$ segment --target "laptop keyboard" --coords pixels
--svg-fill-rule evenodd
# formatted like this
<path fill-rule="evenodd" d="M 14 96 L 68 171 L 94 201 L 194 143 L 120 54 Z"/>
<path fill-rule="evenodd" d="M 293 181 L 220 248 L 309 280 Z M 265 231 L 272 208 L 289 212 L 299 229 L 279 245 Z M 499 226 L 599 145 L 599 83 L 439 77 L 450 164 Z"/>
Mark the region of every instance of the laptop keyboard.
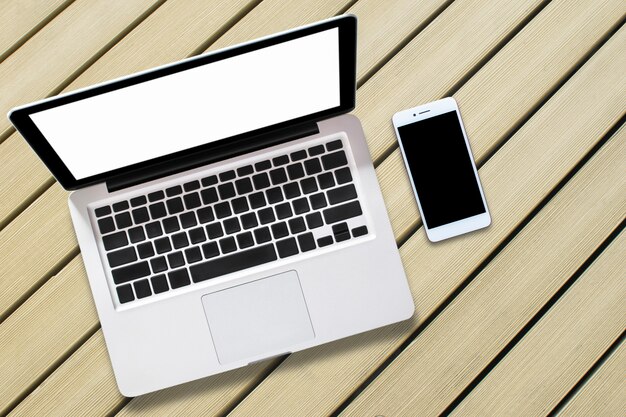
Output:
<path fill-rule="evenodd" d="M 367 228 L 342 141 L 338 139 L 178 185 L 97 208 L 94 212 L 119 302 L 127 303 L 245 269 L 314 250 L 368 234 Z"/>

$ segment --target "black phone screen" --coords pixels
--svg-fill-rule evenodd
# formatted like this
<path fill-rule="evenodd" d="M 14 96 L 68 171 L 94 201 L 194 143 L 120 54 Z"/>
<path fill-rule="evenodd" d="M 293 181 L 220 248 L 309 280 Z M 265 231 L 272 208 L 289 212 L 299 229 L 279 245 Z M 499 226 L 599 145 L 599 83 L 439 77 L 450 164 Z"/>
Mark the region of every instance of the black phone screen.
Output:
<path fill-rule="evenodd" d="M 397 128 L 422 209 L 427 227 L 434 228 L 486 212 L 474 171 L 470 154 L 466 145 L 459 119 L 455 110 Z"/>

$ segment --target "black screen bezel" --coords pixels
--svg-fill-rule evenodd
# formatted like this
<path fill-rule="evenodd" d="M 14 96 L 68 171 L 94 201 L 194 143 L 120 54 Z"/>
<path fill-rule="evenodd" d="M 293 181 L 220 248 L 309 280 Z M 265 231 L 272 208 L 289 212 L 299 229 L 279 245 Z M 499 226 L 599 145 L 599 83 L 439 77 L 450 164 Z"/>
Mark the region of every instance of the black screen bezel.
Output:
<path fill-rule="evenodd" d="M 294 125 L 314 122 L 352 111 L 355 106 L 356 84 L 356 18 L 353 14 L 345 16 L 224 50 L 209 53 L 102 84 L 84 90 L 66 94 L 13 109 L 8 116 L 11 122 L 33 149 L 63 187 L 68 190 L 73 190 L 145 169 L 179 159 L 201 152 L 209 155 L 212 149 L 223 148 L 226 141 L 233 141 L 233 147 L 245 147 L 254 137 L 287 128 Z M 327 30 L 338 27 L 339 34 L 340 105 L 336 107 L 269 126 L 222 139 L 209 143 L 78 180 L 72 174 L 46 139 L 33 122 L 30 115 L 42 111 L 162 77 L 281 43 Z M 238 149 L 232 149 L 235 154 Z"/>

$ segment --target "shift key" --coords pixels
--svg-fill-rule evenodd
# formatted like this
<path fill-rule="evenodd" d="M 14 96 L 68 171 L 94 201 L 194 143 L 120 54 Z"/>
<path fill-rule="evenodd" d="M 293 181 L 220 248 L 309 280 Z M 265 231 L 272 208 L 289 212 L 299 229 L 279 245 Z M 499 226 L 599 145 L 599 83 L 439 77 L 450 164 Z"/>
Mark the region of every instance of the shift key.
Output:
<path fill-rule="evenodd" d="M 358 216 L 362 214 L 362 210 L 360 205 L 358 201 L 353 201 L 348 203 L 332 207 L 323 211 L 323 214 L 326 224 L 330 224 L 349 219 Z"/>
<path fill-rule="evenodd" d="M 142 277 L 150 275 L 150 269 L 149 265 L 147 261 L 140 262 L 130 265 L 112 270 L 113 281 L 117 284 L 119 284 L 134 280 Z"/>

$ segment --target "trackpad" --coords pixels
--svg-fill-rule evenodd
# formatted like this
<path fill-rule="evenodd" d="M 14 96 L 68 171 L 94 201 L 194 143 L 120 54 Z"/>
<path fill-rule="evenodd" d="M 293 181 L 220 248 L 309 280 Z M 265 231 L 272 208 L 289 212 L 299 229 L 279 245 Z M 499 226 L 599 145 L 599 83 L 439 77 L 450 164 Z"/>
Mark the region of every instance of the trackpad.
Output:
<path fill-rule="evenodd" d="M 314 338 L 314 333 L 297 273 L 294 270 L 202 296 L 202 301 L 219 362 L 223 364 L 259 356 L 286 353 L 292 346 Z"/>

